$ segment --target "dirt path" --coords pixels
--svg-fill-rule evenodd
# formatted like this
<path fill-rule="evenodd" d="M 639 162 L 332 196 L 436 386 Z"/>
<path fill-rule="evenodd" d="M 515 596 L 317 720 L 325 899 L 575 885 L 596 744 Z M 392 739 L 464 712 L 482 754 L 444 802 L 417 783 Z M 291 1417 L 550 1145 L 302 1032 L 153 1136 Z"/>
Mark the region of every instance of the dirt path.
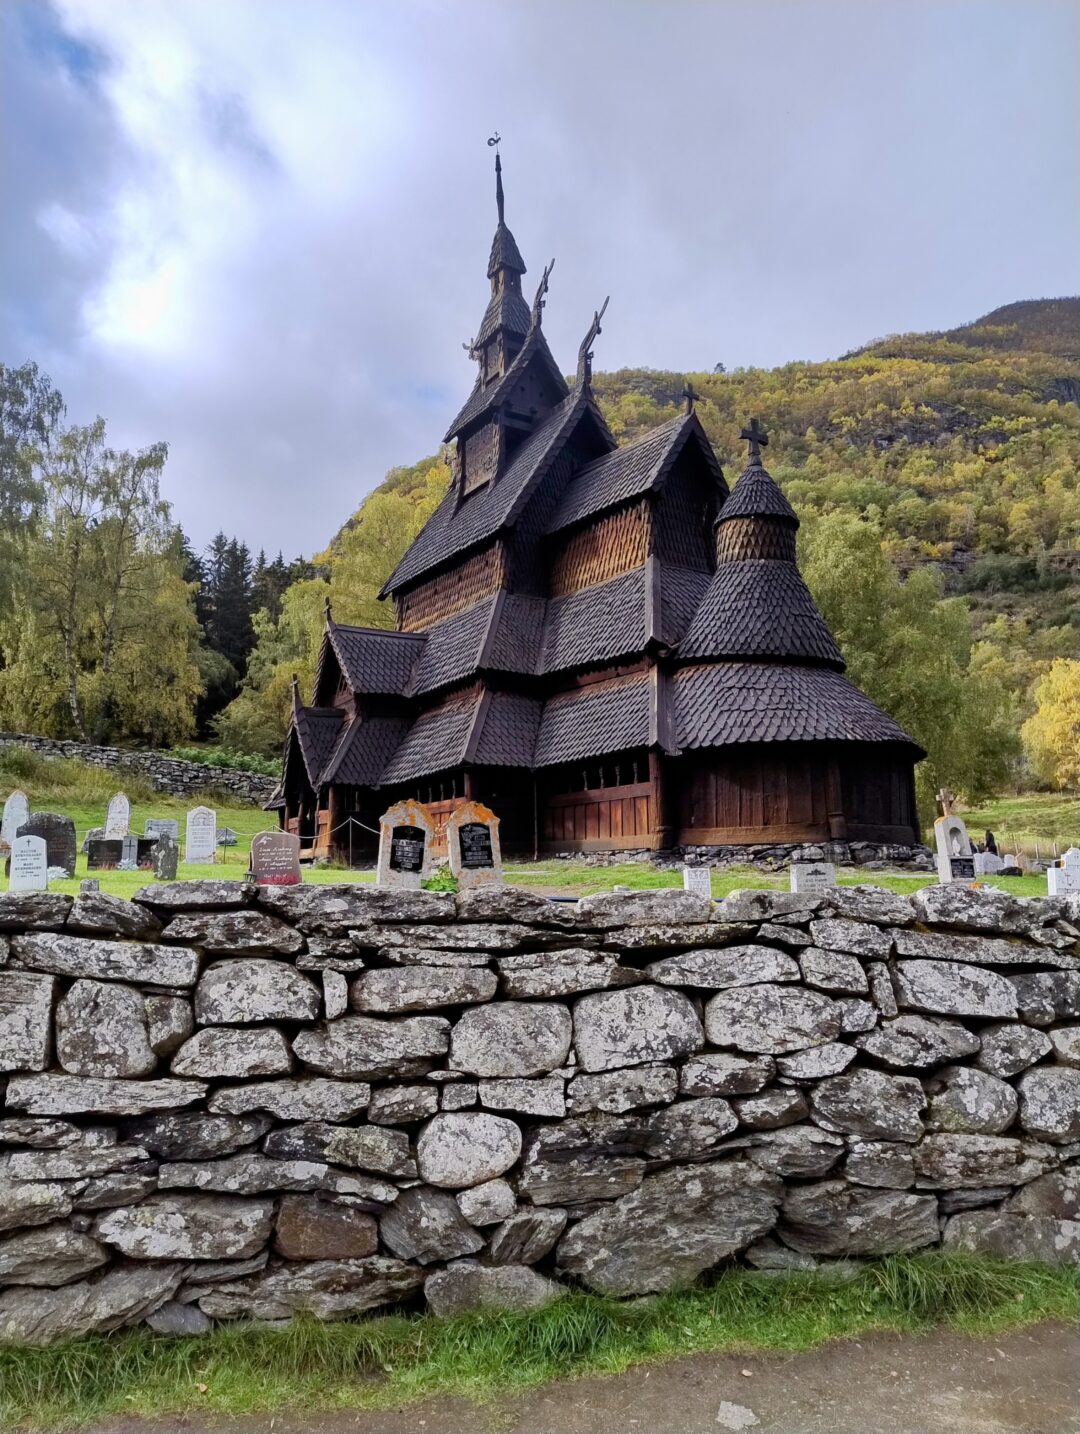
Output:
<path fill-rule="evenodd" d="M 920 1340 L 886 1335 L 830 1344 L 812 1353 L 792 1356 L 697 1356 L 612 1377 L 560 1382 L 526 1395 L 479 1406 L 461 1399 L 430 1401 L 398 1412 L 324 1415 L 311 1417 L 259 1416 L 237 1421 L 210 1422 L 186 1418 L 153 1424 L 128 1419 L 95 1426 L 92 1434 L 440 1434 L 697 1434 L 752 1430 L 757 1434 L 1080 1434 L 1080 1330 L 1060 1325 L 1046 1325 L 983 1342 L 941 1332 Z"/>

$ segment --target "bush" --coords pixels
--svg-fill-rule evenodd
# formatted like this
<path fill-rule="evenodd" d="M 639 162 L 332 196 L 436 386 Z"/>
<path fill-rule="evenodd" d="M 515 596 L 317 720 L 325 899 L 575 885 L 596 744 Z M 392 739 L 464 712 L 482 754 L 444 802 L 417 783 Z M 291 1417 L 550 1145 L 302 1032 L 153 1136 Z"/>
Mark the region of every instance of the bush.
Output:
<path fill-rule="evenodd" d="M 207 766 L 241 771 L 264 776 L 277 776 L 280 771 L 280 762 L 271 758 L 240 753 L 221 748 L 177 747 L 169 750 L 166 755 L 179 759 Z"/>

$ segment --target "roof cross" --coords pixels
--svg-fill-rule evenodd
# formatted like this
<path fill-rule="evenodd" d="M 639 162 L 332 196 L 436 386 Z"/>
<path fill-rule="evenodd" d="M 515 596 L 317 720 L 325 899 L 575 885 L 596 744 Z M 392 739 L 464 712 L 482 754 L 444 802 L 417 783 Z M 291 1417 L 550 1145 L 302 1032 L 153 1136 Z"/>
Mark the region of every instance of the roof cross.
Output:
<path fill-rule="evenodd" d="M 750 420 L 749 426 L 742 429 L 739 436 L 750 444 L 748 456 L 750 463 L 760 464 L 761 458 L 761 448 L 767 446 L 769 440 L 767 434 L 761 426 L 758 419 L 755 417 Z"/>
<path fill-rule="evenodd" d="M 687 379 L 682 392 L 686 405 L 685 410 L 687 415 L 693 414 L 696 400 L 702 396 L 694 390 L 691 380 Z"/>

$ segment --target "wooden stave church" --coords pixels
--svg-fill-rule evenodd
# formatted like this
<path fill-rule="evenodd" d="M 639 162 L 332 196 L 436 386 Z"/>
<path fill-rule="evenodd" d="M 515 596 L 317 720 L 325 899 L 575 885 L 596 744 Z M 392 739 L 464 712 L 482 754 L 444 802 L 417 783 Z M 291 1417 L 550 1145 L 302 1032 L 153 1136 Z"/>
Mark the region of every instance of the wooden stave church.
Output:
<path fill-rule="evenodd" d="M 913 766 L 926 753 L 843 675 L 845 662 L 795 565 L 796 516 L 760 459 L 761 432 L 752 424 L 748 465 L 731 492 L 687 393 L 687 412 L 631 444 L 617 445 L 591 392 L 592 351 L 604 309 L 595 315 L 579 351 L 575 383 L 568 386 L 546 343 L 541 321 L 551 268 L 545 270 L 531 308 L 520 290 L 525 266 L 505 220 L 501 164 L 496 154 L 497 225 L 489 259 L 490 301 L 470 351 L 479 368 L 473 391 L 443 440 L 453 447 L 448 493 L 383 586 L 396 611 L 396 630 L 338 625 L 329 606 L 311 703 L 304 706 L 295 681 L 280 786 L 270 805 L 311 854 L 371 860 L 381 811 L 405 796 L 425 801 L 440 824 L 463 799 L 483 800 L 500 815 L 503 851 L 517 855 L 821 842 L 918 843 Z"/>

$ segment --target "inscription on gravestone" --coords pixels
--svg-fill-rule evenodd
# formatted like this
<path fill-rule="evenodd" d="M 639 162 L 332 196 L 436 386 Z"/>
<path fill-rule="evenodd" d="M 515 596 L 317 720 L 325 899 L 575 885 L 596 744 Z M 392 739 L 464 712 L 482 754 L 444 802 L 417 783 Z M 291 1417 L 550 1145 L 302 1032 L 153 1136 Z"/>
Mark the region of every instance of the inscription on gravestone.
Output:
<path fill-rule="evenodd" d="M 119 792 L 112 797 L 108 805 L 104 835 L 108 838 L 122 838 L 128 835 L 130 828 L 130 803 L 124 792 Z"/>
<path fill-rule="evenodd" d="M 145 837 L 150 838 L 157 838 L 166 834 L 172 838 L 174 842 L 179 842 L 179 822 L 175 819 L 150 818 L 146 820 L 144 824 Z"/>
<path fill-rule="evenodd" d="M 54 813 L 35 813 L 21 826 L 17 835 L 33 835 L 42 837 L 46 840 L 48 868 L 62 871 L 67 878 L 74 877 L 77 852 L 75 825 L 70 818 Z"/>
<path fill-rule="evenodd" d="M 435 830 L 435 822 L 427 808 L 419 802 L 410 799 L 395 804 L 380 816 L 380 833 L 377 875 L 377 886 L 399 889 L 419 889 L 430 868 L 431 844 Z"/>
<path fill-rule="evenodd" d="M 204 806 L 199 806 L 187 813 L 186 824 L 184 859 L 187 864 L 209 863 L 213 862 L 216 848 L 216 812 Z"/>
<path fill-rule="evenodd" d="M 1073 894 L 1080 891 L 1080 849 L 1074 847 L 1069 849 L 1061 856 L 1059 865 L 1047 868 L 1048 894 L 1052 896 Z"/>
<path fill-rule="evenodd" d="M 299 884 L 301 880 L 299 860 L 300 848 L 300 838 L 294 834 L 281 831 L 268 831 L 257 834 L 253 839 L 251 846 L 251 872 L 257 885 L 286 885 Z"/>
<path fill-rule="evenodd" d="M 790 883 L 790 891 L 798 893 L 821 894 L 836 886 L 836 873 L 834 864 L 826 862 L 795 862 L 789 867 Z"/>
<path fill-rule="evenodd" d="M 48 885 L 47 842 L 42 836 L 20 835 L 13 840 L 11 851 L 9 889 L 13 891 L 20 890 L 46 890 Z"/>
<path fill-rule="evenodd" d="M 0 821 L 0 845 L 10 847 L 14 841 L 20 828 L 28 821 L 30 814 L 29 801 L 25 793 L 20 790 L 14 790 L 4 802 L 2 821 Z"/>
<path fill-rule="evenodd" d="M 683 880 L 684 890 L 711 898 L 711 871 L 709 867 L 695 866 L 683 866 Z"/>
<path fill-rule="evenodd" d="M 462 890 L 485 885 L 501 885 L 503 881 L 501 853 L 498 831 L 500 819 L 488 808 L 479 802 L 467 801 L 456 808 L 446 823 L 448 851 L 451 870 Z"/>

